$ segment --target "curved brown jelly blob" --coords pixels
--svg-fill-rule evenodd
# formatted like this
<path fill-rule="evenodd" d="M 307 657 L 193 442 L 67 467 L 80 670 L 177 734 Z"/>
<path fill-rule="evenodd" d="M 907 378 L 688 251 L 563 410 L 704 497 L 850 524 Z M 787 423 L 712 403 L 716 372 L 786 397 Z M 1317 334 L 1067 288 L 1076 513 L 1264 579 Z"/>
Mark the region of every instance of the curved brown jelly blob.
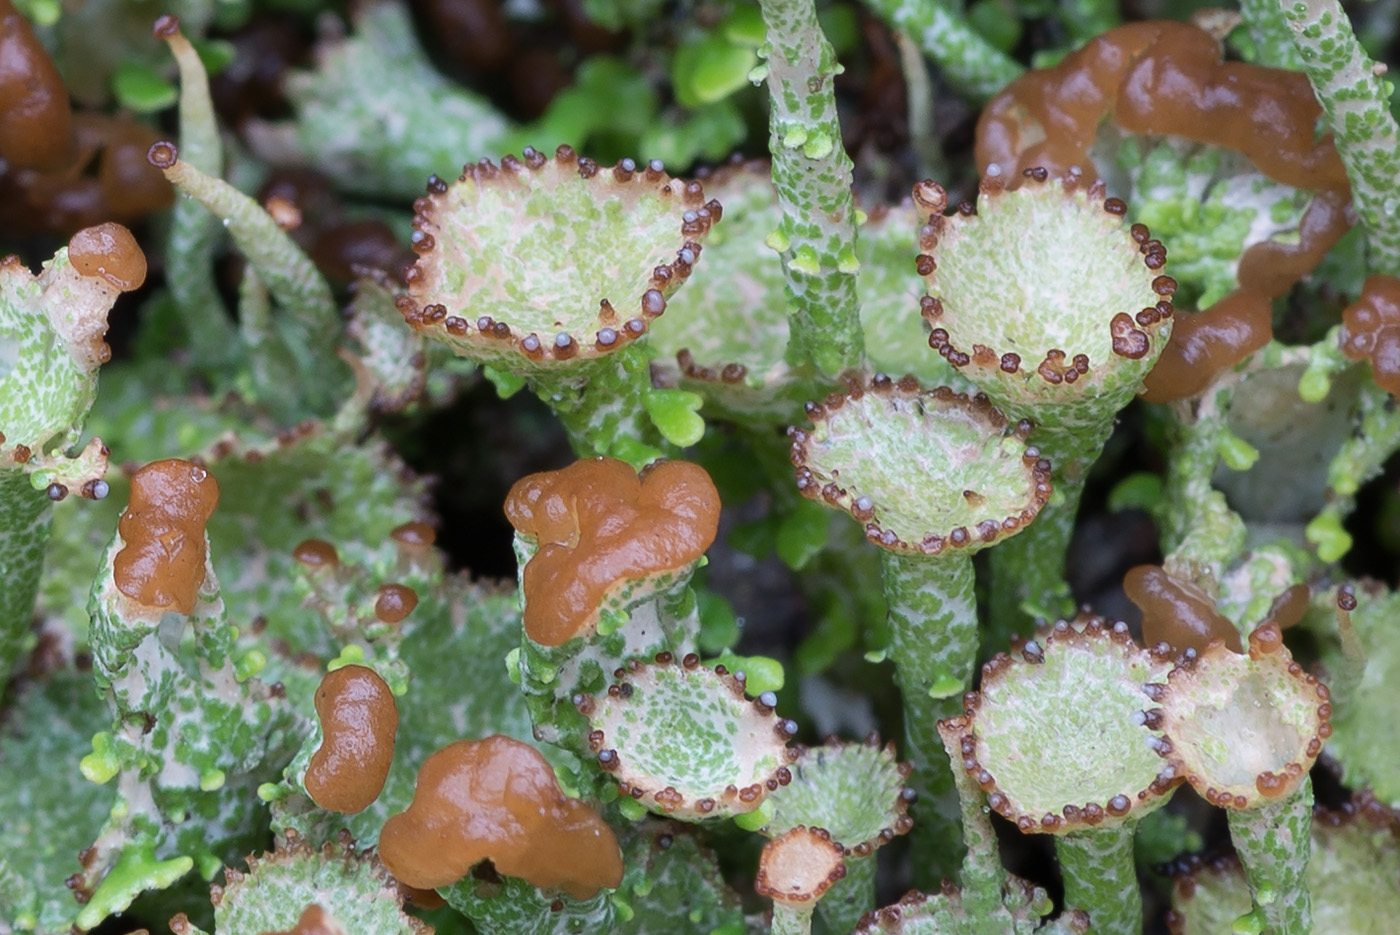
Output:
<path fill-rule="evenodd" d="M 1144 642 L 1149 648 L 1163 641 L 1181 652 L 1189 648 L 1201 652 L 1213 640 L 1223 640 L 1227 648 L 1238 653 L 1243 651 L 1243 644 L 1239 633 L 1230 621 L 1216 611 L 1214 602 L 1202 590 L 1191 583 L 1174 578 L 1159 566 L 1141 565 L 1133 568 L 1125 576 L 1123 584 L 1127 595 L 1143 614 L 1142 626 Z"/>
<path fill-rule="evenodd" d="M 1141 397 L 1150 402 L 1166 402 L 1193 396 L 1205 389 L 1219 372 L 1237 363 L 1272 339 L 1272 305 L 1267 295 L 1246 290 L 1236 290 L 1202 313 L 1176 315 L 1170 340 L 1153 369 L 1144 380 L 1145 389 Z"/>
<path fill-rule="evenodd" d="M 1306 585 L 1296 584 L 1283 591 L 1272 603 L 1266 619 L 1275 623 L 1283 630 L 1295 625 L 1301 621 L 1308 608 L 1310 600 L 1310 591 Z"/>
<path fill-rule="evenodd" d="M 1346 189 L 1345 173 L 1330 136 L 1314 140 L 1314 128 L 1320 112 L 1307 78 L 1300 73 L 1220 60 L 1220 45 L 1205 31 L 1186 23 L 1158 21 L 1128 24 L 1105 32 L 1049 68 L 1029 72 L 1010 84 L 986 106 L 977 128 L 976 157 L 981 172 L 995 162 L 1014 186 L 1026 168 L 1041 167 L 1061 176 L 1071 166 L 1079 166 L 1088 182 L 1095 174 L 1089 151 L 1106 116 L 1127 132 L 1171 135 L 1239 151 L 1263 173 L 1283 183 L 1310 189 Z"/>
<path fill-rule="evenodd" d="M 73 235 L 68 244 L 68 257 L 74 269 L 84 276 L 99 277 L 123 292 L 135 290 L 143 284 L 147 271 L 146 257 L 129 230 L 121 224 L 109 222 L 93 227 L 86 228 Z"/>
<path fill-rule="evenodd" d="M 396 542 L 407 547 L 420 548 L 425 548 L 434 544 L 436 536 L 434 528 L 430 524 L 422 522 L 409 522 L 394 528 L 390 534 Z"/>
<path fill-rule="evenodd" d="M 392 583 L 383 585 L 379 588 L 375 606 L 375 614 L 380 621 L 392 624 L 398 624 L 407 617 L 418 604 L 418 594 L 411 588 L 400 584 Z"/>
<path fill-rule="evenodd" d="M 1318 192 L 1306 209 L 1300 222 L 1298 242 L 1290 244 L 1274 241 L 1264 241 L 1249 247 L 1240 258 L 1237 275 L 1241 288 L 1262 293 L 1272 298 L 1281 297 L 1314 268 L 1350 227 L 1348 208 L 1350 201 L 1349 188 Z"/>
<path fill-rule="evenodd" d="M 313 261 L 324 274 L 337 282 L 350 283 L 358 277 L 357 267 L 385 271 L 400 280 L 404 269 L 413 264 L 415 257 L 412 251 L 402 245 L 397 236 L 384 222 L 370 219 L 340 223 L 317 232 L 309 252 Z"/>
<path fill-rule="evenodd" d="M 0 157 L 14 167 L 53 171 L 66 167 L 76 155 L 68 91 L 56 66 L 33 32 L 29 23 L 8 0 L 0 0 Z"/>
<path fill-rule="evenodd" d="M 304 565 L 312 568 L 338 565 L 338 553 L 334 546 L 322 540 L 314 539 L 308 539 L 301 542 L 294 548 L 292 553 L 295 560 Z"/>
<path fill-rule="evenodd" d="M 346 929 L 318 904 L 310 904 L 304 909 L 291 929 L 284 932 L 264 932 L 263 935 L 347 935 Z"/>
<path fill-rule="evenodd" d="M 1344 310 L 1340 339 L 1343 353 L 1352 360 L 1370 359 L 1375 383 L 1392 394 L 1400 395 L 1400 278 L 1381 274 L 1366 277 L 1361 296 Z"/>
<path fill-rule="evenodd" d="M 523 571 L 522 584 L 525 596 L 524 627 L 531 640 L 554 647 L 589 630 L 589 623 L 608 591 L 624 582 L 683 567 L 701 557 L 715 538 L 720 508 L 719 495 L 705 469 L 686 461 L 668 461 L 653 466 L 640 477 L 623 461 L 601 458 L 579 461 L 562 470 L 532 475 L 514 484 L 504 505 L 507 517 L 517 531 L 536 540 L 540 546 Z"/>
<path fill-rule="evenodd" d="M 119 533 L 125 544 L 113 559 L 113 577 L 117 588 L 129 599 L 148 607 L 174 610 L 187 615 L 192 612 L 204 581 L 207 552 L 205 527 L 217 504 L 219 491 L 217 481 L 201 466 L 177 458 L 150 463 L 132 475 L 130 503 L 119 519 Z"/>
<path fill-rule="evenodd" d="M 543 889 L 560 889 L 577 899 L 591 898 L 602 888 L 619 886 L 623 867 L 615 834 L 591 807 L 562 793 L 552 768 L 536 749 L 501 734 L 478 741 L 460 740 L 427 757 L 418 775 L 413 801 L 405 811 L 388 819 L 381 831 L 378 844 L 381 861 L 398 880 L 416 888 L 433 888 L 454 883 L 482 860 L 490 858 L 499 873 L 523 879 Z"/>
<path fill-rule="evenodd" d="M 303 782 L 308 793 L 320 808 L 350 814 L 357 813 L 370 805 L 381 792 L 392 762 L 398 719 L 397 709 L 390 688 L 373 670 L 362 666 L 348 665 L 327 674 L 322 680 L 315 696 L 315 706 L 323 731 L 323 741 L 311 759 Z"/>

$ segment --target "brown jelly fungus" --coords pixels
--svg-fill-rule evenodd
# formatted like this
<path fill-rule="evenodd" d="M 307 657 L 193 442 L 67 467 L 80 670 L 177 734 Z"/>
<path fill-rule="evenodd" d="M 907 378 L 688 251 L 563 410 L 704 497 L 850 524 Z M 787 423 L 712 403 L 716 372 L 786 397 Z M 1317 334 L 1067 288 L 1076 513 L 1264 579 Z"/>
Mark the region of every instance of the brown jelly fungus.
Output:
<path fill-rule="evenodd" d="M 308 568 L 332 567 L 338 564 L 338 554 L 334 546 L 322 540 L 314 539 L 307 539 L 297 545 L 292 552 L 294 559 Z"/>
<path fill-rule="evenodd" d="M 147 271 L 146 257 L 129 230 L 121 224 L 109 222 L 81 230 L 72 236 L 68 245 L 68 256 L 73 268 L 83 276 L 101 278 L 121 292 L 136 290 L 144 283 Z"/>
<path fill-rule="evenodd" d="M 205 468 L 187 461 L 170 459 L 150 463 L 131 476 L 131 499 L 118 524 L 123 546 L 113 559 L 113 577 L 117 588 L 129 599 L 147 607 L 190 614 L 194 609 L 199 591 L 204 582 L 207 553 L 205 526 L 218 503 L 219 489 L 216 481 Z"/>
<path fill-rule="evenodd" d="M 1144 644 L 1151 647 L 1163 641 L 1179 651 L 1191 649 L 1201 652 L 1213 640 L 1222 640 L 1227 648 L 1236 653 L 1244 651 L 1240 635 L 1233 624 L 1215 609 L 1215 603 L 1196 585 L 1173 577 L 1159 566 L 1142 565 L 1129 570 L 1122 584 L 1128 597 L 1141 610 Z"/>
<path fill-rule="evenodd" d="M 51 171 L 62 169 L 73 160 L 74 136 L 67 88 L 56 66 L 30 27 L 29 23 L 8 0 L 0 0 L 0 159 L 15 167 Z"/>
<path fill-rule="evenodd" d="M 720 505 L 718 493 L 703 467 L 683 461 L 662 462 L 647 469 L 640 478 L 624 461 L 599 458 L 579 461 L 564 469 L 527 476 L 513 486 L 504 505 L 507 517 L 518 533 L 538 542 L 538 548 L 521 575 L 525 604 L 524 626 L 529 638 L 538 643 L 553 647 L 591 631 L 599 606 L 612 590 L 658 573 L 678 570 L 700 558 L 716 536 Z"/>
<path fill-rule="evenodd" d="M 382 622 L 396 624 L 402 622 L 418 604 L 418 595 L 412 588 L 399 584 L 391 583 L 382 585 L 379 589 L 375 605 L 375 615 Z"/>
<path fill-rule="evenodd" d="M 264 935 L 346 935 L 346 929 L 329 913 L 318 904 L 314 903 L 306 906 L 292 927 L 288 930 L 281 932 L 265 932 Z"/>
<path fill-rule="evenodd" d="M 1268 297 L 1256 291 L 1238 290 L 1202 312 L 1192 315 L 1176 314 L 1171 337 L 1156 365 L 1146 378 L 1142 398 L 1151 402 L 1165 402 L 1197 395 L 1205 389 L 1219 372 L 1232 366 L 1268 343 L 1272 336 L 1272 306 Z"/>
<path fill-rule="evenodd" d="M 306 790 L 314 802 L 323 809 L 350 814 L 362 811 L 379 796 L 391 766 L 398 723 L 398 712 L 390 688 L 373 670 L 362 666 L 348 665 L 326 674 L 315 694 L 315 707 L 323 733 L 322 744 L 312 756 L 304 780 Z"/>
<path fill-rule="evenodd" d="M 413 887 L 436 888 L 456 882 L 482 860 L 490 859 L 497 873 L 523 879 L 542 889 L 559 889 L 576 899 L 592 898 L 602 888 L 619 886 L 623 867 L 619 847 L 612 831 L 591 806 L 563 794 L 550 764 L 534 748 L 501 734 L 478 741 L 458 740 L 428 757 L 419 771 L 413 801 L 405 811 L 388 819 L 379 835 L 379 856 L 394 877 Z"/>
<path fill-rule="evenodd" d="M 1400 280 L 1393 276 L 1378 274 L 1366 278 L 1359 298 L 1344 310 L 1340 339 L 1343 353 L 1352 360 L 1369 360 L 1376 383 L 1392 394 L 1400 395 Z"/>

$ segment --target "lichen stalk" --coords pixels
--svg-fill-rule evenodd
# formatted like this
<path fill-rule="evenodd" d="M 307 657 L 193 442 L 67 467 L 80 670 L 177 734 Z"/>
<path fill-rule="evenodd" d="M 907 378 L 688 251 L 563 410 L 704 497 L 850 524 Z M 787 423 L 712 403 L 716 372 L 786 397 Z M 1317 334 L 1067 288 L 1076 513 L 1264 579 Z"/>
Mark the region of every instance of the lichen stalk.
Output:
<path fill-rule="evenodd" d="M 817 905 L 817 913 L 828 932 L 852 932 L 863 915 L 876 907 L 876 875 L 878 862 L 873 855 L 865 858 L 848 857 L 845 862 L 846 875 L 833 884 Z"/>
<path fill-rule="evenodd" d="M 1254 63 L 1267 66 L 1297 71 L 1302 69 L 1302 63 L 1287 20 L 1284 16 L 1279 0 L 1241 0 L 1239 9 L 1250 38 L 1255 45 Z"/>
<path fill-rule="evenodd" d="M 798 904 L 790 904 L 775 900 L 773 907 L 772 923 L 770 930 L 771 935 L 810 935 L 815 903 L 810 901 Z"/>
<path fill-rule="evenodd" d="M 1056 852 L 1064 881 L 1066 905 L 1089 912 L 1094 932 L 1102 935 L 1137 935 L 1142 932 L 1143 912 L 1141 890 L 1137 880 L 1133 855 L 1133 838 L 1137 822 L 1130 821 L 1116 827 L 1100 828 L 1060 836 L 1056 840 Z"/>
<path fill-rule="evenodd" d="M 1257 912 L 1262 916 L 1265 931 L 1272 935 L 1309 935 L 1312 931 L 1311 897 L 1306 878 L 1310 849 L 1313 794 L 1310 778 L 1305 777 L 1296 790 L 1278 802 L 1247 810 L 1227 809 L 1231 838 L 1244 867 Z"/>
<path fill-rule="evenodd" d="M 886 22 L 915 38 L 924 53 L 938 65 L 945 79 L 957 90 L 974 101 L 986 101 L 1025 71 L 1020 64 L 991 45 L 960 15 L 951 7 L 935 0 L 867 0 L 867 5 Z"/>
<path fill-rule="evenodd" d="M 934 557 L 882 550 L 883 588 L 887 599 L 890 630 L 889 654 L 894 663 L 903 701 L 905 732 L 905 758 L 915 764 L 912 785 L 919 794 L 914 835 L 916 880 L 952 877 L 962 852 L 959 834 L 961 812 L 948 757 L 936 727 L 939 720 L 961 714 L 961 696 L 971 685 L 978 647 L 975 579 L 971 556 L 954 552 Z"/>
<path fill-rule="evenodd" d="M 864 346 L 856 287 L 856 219 L 852 193 L 853 165 L 842 144 L 833 81 L 841 69 L 817 19 L 814 0 L 765 0 L 761 5 L 767 32 L 766 72 L 771 100 L 769 148 L 773 158 L 772 175 L 784 216 L 780 229 L 770 237 L 769 244 L 780 251 L 787 280 L 791 333 L 789 356 L 814 365 L 830 377 L 863 364 Z"/>
<path fill-rule="evenodd" d="M 0 690 L 6 684 L 11 669 L 23 651 L 26 636 L 30 629 L 52 521 L 52 505 L 44 491 L 33 489 L 28 472 L 15 469 L 0 469 Z"/>
<path fill-rule="evenodd" d="M 1305 71 L 1322 106 L 1351 185 L 1353 205 L 1368 236 L 1368 252 L 1373 271 L 1400 274 L 1400 215 L 1395 194 L 1400 184 L 1400 128 L 1389 108 L 1389 82 L 1383 79 L 1384 67 L 1371 60 L 1358 41 L 1345 11 L 1337 0 L 1281 0 L 1280 7 L 1289 25 Z"/>
<path fill-rule="evenodd" d="M 985 794 L 966 770 L 954 768 L 950 771 L 960 800 L 962 834 L 966 852 L 961 869 L 962 902 L 972 918 L 1001 919 L 1008 916 L 1002 901 L 1010 877 L 1001 861 L 995 830 L 991 823 Z M 960 731 L 967 725 L 961 717 L 940 724 L 940 735 L 950 761 L 957 762 Z"/>

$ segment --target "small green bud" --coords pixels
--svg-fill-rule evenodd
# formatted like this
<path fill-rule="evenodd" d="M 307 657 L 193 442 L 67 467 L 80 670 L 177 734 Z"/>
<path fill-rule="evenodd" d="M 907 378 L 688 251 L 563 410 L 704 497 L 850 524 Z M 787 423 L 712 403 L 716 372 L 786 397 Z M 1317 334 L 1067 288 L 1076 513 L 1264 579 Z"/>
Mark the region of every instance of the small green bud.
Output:
<path fill-rule="evenodd" d="M 851 245 L 846 245 L 842 250 L 838 258 L 837 268 L 841 273 L 854 274 L 860 270 L 861 265 L 859 259 L 856 257 L 854 249 Z"/>
<path fill-rule="evenodd" d="M 265 654 L 258 649 L 250 649 L 237 660 L 234 665 L 234 672 L 237 682 L 244 682 L 256 675 L 263 669 L 267 661 Z"/>
<path fill-rule="evenodd" d="M 705 431 L 705 422 L 698 413 L 704 399 L 696 393 L 677 389 L 662 389 L 649 391 L 644 398 L 644 405 L 653 424 L 667 441 L 679 447 L 689 447 L 699 442 Z"/>
<path fill-rule="evenodd" d="M 623 797 L 619 799 L 619 810 L 624 818 L 630 821 L 636 822 L 642 820 L 648 813 L 646 807 L 639 802 L 630 797 Z"/>
<path fill-rule="evenodd" d="M 814 160 L 822 159 L 829 155 L 834 148 L 834 141 L 830 135 L 822 132 L 818 132 L 810 137 L 802 147 L 803 154 L 806 158 Z"/>
<path fill-rule="evenodd" d="M 781 253 L 786 252 L 790 246 L 790 239 L 781 225 L 766 236 L 764 241 L 765 245 L 776 252 Z"/>
<path fill-rule="evenodd" d="M 612 893 L 610 898 L 616 912 L 616 917 L 618 921 L 625 923 L 630 921 L 635 915 L 635 911 L 630 903 L 620 891 Z"/>
<path fill-rule="evenodd" d="M 224 771 L 219 769 L 211 769 L 201 775 L 199 786 L 202 791 L 211 792 L 222 788 L 226 781 L 226 777 Z"/>
<path fill-rule="evenodd" d="M 818 257 L 814 248 L 805 245 L 797 248 L 789 262 L 791 268 L 803 274 L 814 276 L 821 272 L 821 267 Z"/>
<path fill-rule="evenodd" d="M 1243 439 L 1229 431 L 1221 431 L 1215 442 L 1217 451 L 1226 465 L 1235 471 L 1247 471 L 1258 461 L 1259 451 Z"/>
<path fill-rule="evenodd" d="M 1341 520 L 1335 513 L 1323 512 L 1309 522 L 1305 530 L 1305 538 L 1316 547 L 1318 556 L 1326 562 L 1336 562 L 1346 555 L 1353 543 L 1352 537 L 1342 526 Z"/>
<path fill-rule="evenodd" d="M 735 816 L 733 820 L 735 825 L 746 831 L 757 831 L 770 823 L 776 808 L 776 803 L 769 797 L 763 801 L 758 808 L 753 811 Z"/>
<path fill-rule="evenodd" d="M 965 690 L 963 681 L 951 673 L 946 671 L 937 673 L 928 691 L 929 698 L 942 699 L 956 696 Z"/>
<path fill-rule="evenodd" d="M 95 784 L 101 785 L 113 778 L 120 770 L 120 763 L 113 745 L 113 735 L 108 732 L 99 732 L 92 737 L 92 753 L 84 756 L 80 761 L 79 768 L 84 777 Z"/>
<path fill-rule="evenodd" d="M 1300 378 L 1297 390 L 1299 396 L 1304 402 L 1313 403 L 1319 403 L 1325 400 L 1331 389 L 1331 375 L 1325 369 L 1309 367 Z"/>
<path fill-rule="evenodd" d="M 516 647 L 509 651 L 505 657 L 505 661 L 507 676 L 514 684 L 521 685 L 521 677 L 519 668 L 520 648 Z"/>
<path fill-rule="evenodd" d="M 267 782 L 259 785 L 256 791 L 258 797 L 261 801 L 269 803 L 277 801 L 286 796 L 286 789 L 281 783 Z"/>
<path fill-rule="evenodd" d="M 782 145 L 789 149 L 797 149 L 804 146 L 808 140 L 808 132 L 805 127 L 798 125 L 789 129 L 783 134 L 781 139 Z"/>
<path fill-rule="evenodd" d="M 326 671 L 331 672 L 348 665 L 362 664 L 365 659 L 365 652 L 362 646 L 354 644 L 344 646 L 337 658 L 328 663 Z"/>

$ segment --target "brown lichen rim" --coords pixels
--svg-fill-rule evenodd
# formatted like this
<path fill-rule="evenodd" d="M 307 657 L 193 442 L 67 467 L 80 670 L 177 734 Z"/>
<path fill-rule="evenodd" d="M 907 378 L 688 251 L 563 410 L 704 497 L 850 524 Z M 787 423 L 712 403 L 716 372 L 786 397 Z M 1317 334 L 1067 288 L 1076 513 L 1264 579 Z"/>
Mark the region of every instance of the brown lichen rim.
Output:
<path fill-rule="evenodd" d="M 894 822 L 861 841 L 842 845 L 850 856 L 858 859 L 870 856 L 879 848 L 889 843 L 896 837 L 908 834 L 914 824 L 907 812 L 917 799 L 917 792 L 902 784 L 915 772 L 912 763 L 898 761 L 894 742 L 882 742 L 878 733 L 873 731 L 859 742 L 845 741 L 835 736 L 828 737 L 820 747 L 793 746 L 795 754 L 792 766 L 795 781 L 799 781 L 804 759 L 818 751 L 859 747 L 866 750 L 875 750 L 882 763 L 890 765 L 899 776 L 900 788 L 891 811 L 895 816 Z M 769 833 L 766 827 L 762 832 Z"/>
<path fill-rule="evenodd" d="M 867 912 L 860 920 L 852 935 L 902 935 L 907 924 L 916 924 L 926 905 L 938 897 L 948 902 L 948 911 L 960 916 L 961 888 L 949 881 L 943 880 L 939 894 L 931 895 L 914 890 L 909 891 L 895 904 Z M 1045 898 L 1043 892 L 1026 880 L 1013 876 L 1008 879 L 1008 891 L 1004 896 L 1003 903 L 1014 918 L 1026 919 L 1038 897 Z M 1075 933 L 1088 933 L 1090 926 L 1089 916 L 1081 910 L 1069 909 L 1062 912 L 1060 918 Z"/>
<path fill-rule="evenodd" d="M 705 201 L 702 183 L 671 178 L 656 159 L 640 169 L 631 158 L 605 169 L 567 145 L 560 145 L 551 160 L 532 147 L 525 147 L 521 158 L 505 155 L 499 167 L 488 159 L 465 165 L 456 182 L 479 185 L 530 185 L 546 167 L 575 171 L 580 178 L 620 190 L 625 186 L 653 188 L 662 198 L 676 198 L 684 209 L 677 232 L 681 243 L 674 260 L 655 267 L 643 293 L 637 297 L 637 314 L 625 318 L 606 298 L 601 300 L 593 336 L 562 331 L 549 335 L 523 331 L 510 323 L 482 315 L 474 321 L 449 313 L 445 306 L 435 303 L 419 304 L 425 265 L 434 262 L 439 254 L 433 231 L 440 229 L 434 217 L 441 198 L 451 189 L 448 183 L 434 175 L 428 179 L 426 195 L 415 200 L 411 247 L 419 258 L 404 276 L 410 290 L 395 303 L 412 328 L 454 346 L 496 357 L 517 356 L 538 366 L 576 359 L 588 360 L 606 356 L 645 335 L 651 321 L 665 312 L 667 296 L 688 279 L 701 252 L 700 241 L 723 213 L 718 201 Z"/>
<path fill-rule="evenodd" d="M 995 777 L 978 759 L 979 738 L 975 729 L 976 716 L 982 704 L 982 692 L 969 692 L 964 697 L 964 715 L 939 722 L 940 735 L 956 737 L 959 746 L 962 768 L 987 795 L 989 807 L 1025 833 L 1063 834 L 1101 826 L 1113 827 L 1146 808 L 1157 804 L 1184 780 L 1169 767 L 1163 769 L 1147 787 L 1131 794 L 1121 793 L 1102 803 L 1066 804 L 1059 812 L 1031 812 L 1021 807 L 1007 791 L 1000 788 Z M 1054 645 L 1088 647 L 1108 642 L 1131 654 L 1138 654 L 1154 663 L 1163 664 L 1171 658 L 1171 652 L 1160 649 L 1144 650 L 1135 643 L 1125 622 L 1119 621 L 1109 625 L 1102 617 L 1088 617 L 1081 631 L 1064 620 L 1038 629 L 1032 641 L 1013 638 L 1012 651 L 1019 659 L 1008 653 L 998 653 L 982 667 L 983 691 L 990 681 L 1011 677 L 1006 673 L 1021 665 L 1036 665 L 1044 662 L 1044 649 Z"/>
<path fill-rule="evenodd" d="M 1169 275 L 1156 275 L 1150 287 L 1161 298 L 1154 306 L 1144 307 L 1132 315 L 1119 311 L 1109 323 L 1114 355 L 1130 360 L 1142 359 L 1150 350 L 1151 338 L 1173 315 L 1172 297 L 1178 285 Z M 1083 188 L 1084 200 L 1074 197 L 1081 191 L 1082 175 L 1072 171 L 1057 179 L 1043 168 L 1027 168 L 1022 175 L 1029 184 L 1010 189 L 1006 177 L 989 175 L 979 181 L 979 197 L 994 198 L 1017 192 L 1025 193 L 1030 187 L 1049 188 L 1058 184 L 1067 201 L 1085 211 L 1097 200 L 1105 214 L 1123 219 L 1128 205 L 1119 198 L 1105 198 L 1106 186 L 1100 179 Z M 919 253 L 914 266 L 926 285 L 937 271 L 936 251 L 941 237 L 952 225 L 977 215 L 975 206 L 967 202 L 959 206 L 955 216 L 944 216 L 949 200 L 942 186 L 927 180 L 914 185 L 913 195 L 916 206 L 929 212 L 929 220 L 919 233 Z M 942 301 L 931 294 L 920 298 L 921 314 L 933 329 L 929 336 L 929 345 L 959 370 L 971 365 L 1016 374 L 1025 362 L 1019 354 L 976 344 L 967 350 L 954 344 L 947 330 L 939 325 L 944 312 Z M 1033 371 L 1048 385 L 1073 384 L 1094 373 L 1089 356 L 1070 349 L 1050 348 Z M 1151 274 L 1165 268 L 1166 250 L 1160 240 L 1153 239 L 1145 224 L 1132 224 L 1127 233 L 1138 245 L 1144 266 Z"/>
<path fill-rule="evenodd" d="M 1150 683 L 1144 686 L 1144 694 L 1161 706 L 1144 711 L 1147 725 L 1165 734 L 1155 748 L 1176 775 L 1187 782 L 1211 804 L 1241 810 L 1258 807 L 1290 794 L 1306 776 L 1332 731 L 1330 693 L 1326 685 L 1295 661 L 1283 643 L 1279 624 L 1267 620 L 1249 634 L 1246 654 L 1234 654 L 1219 641 L 1212 641 L 1202 653 L 1187 651 L 1180 656 L 1165 683 Z M 1300 738 L 1299 749 L 1275 770 L 1266 770 L 1256 775 L 1251 784 L 1217 784 L 1193 767 L 1182 753 L 1182 745 L 1171 738 L 1176 716 L 1172 706 L 1173 695 L 1189 693 L 1188 686 L 1205 667 L 1246 656 L 1254 663 L 1272 662 L 1294 683 L 1300 703 L 1314 702 L 1315 727 L 1310 737 Z M 1185 714 L 1189 717 L 1194 705 Z"/>
<path fill-rule="evenodd" d="M 874 520 L 879 507 L 868 494 L 852 498 L 849 489 L 815 471 L 809 463 L 811 432 L 791 427 L 788 434 L 792 440 L 790 459 L 794 466 L 797 489 L 807 498 L 847 512 L 864 527 L 867 539 L 885 549 L 936 555 L 946 548 L 962 549 L 977 544 L 979 549 L 1021 529 L 1033 520 L 1048 501 L 1052 491 L 1050 462 L 1040 456 L 1038 448 L 1027 447 L 1022 459 L 1027 475 L 1028 498 L 1024 509 L 999 521 L 986 520 L 971 532 L 966 527 L 927 532 L 919 543 L 906 541 Z M 1029 420 L 1022 420 L 1013 427 L 983 393 L 970 396 L 941 387 L 925 391 L 914 376 L 906 375 L 897 381 L 879 372 L 867 380 L 847 375 L 847 393 L 832 393 L 822 402 L 808 402 L 804 410 L 814 426 L 829 419 L 850 401 L 860 401 L 867 392 L 886 399 L 899 398 L 922 401 L 944 409 L 962 405 L 983 421 L 988 430 L 1025 441 L 1033 428 Z"/>
<path fill-rule="evenodd" d="M 741 788 L 732 782 L 724 790 L 703 790 L 689 797 L 671 785 L 657 789 L 644 778 L 631 773 L 626 762 L 616 749 L 609 747 L 605 731 L 592 727 L 601 699 L 585 695 L 574 697 L 575 708 L 589 721 L 590 729 L 586 739 L 589 749 L 596 754 L 598 767 L 613 775 L 621 793 L 666 816 L 687 821 L 726 817 L 750 812 L 759 807 L 770 791 L 791 782 L 792 775 L 788 765 L 796 759 L 799 751 L 786 745 L 798 730 L 796 722 L 776 717 L 775 709 L 764 703 L 763 697 L 749 701 L 745 693 L 745 681 L 722 665 L 711 668 L 702 665 L 697 654 L 689 653 L 678 662 L 670 652 L 661 652 L 649 663 L 634 659 L 613 673 L 616 680 L 605 692 L 609 699 L 625 699 L 631 696 L 635 681 L 653 668 L 676 667 L 688 677 L 704 672 L 715 678 L 718 689 L 730 693 L 736 702 L 748 709 L 748 716 L 773 722 L 769 733 L 778 738 L 775 750 L 779 764 L 772 772 Z"/>
<path fill-rule="evenodd" d="M 843 846 L 832 840 L 829 832 L 822 828 L 799 825 L 781 835 L 766 842 L 762 850 L 754 887 L 757 895 L 790 905 L 798 905 L 819 900 L 834 884 L 846 876 L 845 858 L 847 851 Z M 824 865 L 813 869 L 812 875 L 820 877 L 811 884 L 794 889 L 784 888 L 773 865 L 783 859 L 783 850 L 793 847 L 803 848 L 813 853 L 811 859 L 824 861 Z"/>

